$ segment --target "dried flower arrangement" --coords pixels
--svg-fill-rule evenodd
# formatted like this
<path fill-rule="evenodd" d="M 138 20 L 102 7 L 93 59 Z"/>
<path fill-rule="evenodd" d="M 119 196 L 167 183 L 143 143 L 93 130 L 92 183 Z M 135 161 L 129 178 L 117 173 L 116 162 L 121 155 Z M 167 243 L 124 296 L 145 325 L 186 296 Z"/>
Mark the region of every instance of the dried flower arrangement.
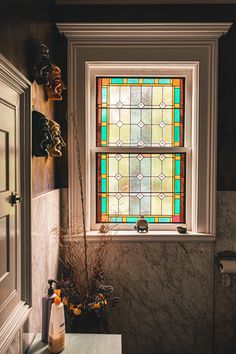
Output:
<path fill-rule="evenodd" d="M 62 300 L 65 306 L 66 314 L 66 323 L 67 331 L 80 332 L 84 331 L 87 332 L 102 330 L 107 330 L 107 325 L 106 316 L 109 308 L 114 307 L 118 301 L 118 297 L 113 296 L 113 287 L 109 285 L 104 285 L 104 279 L 103 262 L 105 258 L 106 249 L 109 245 L 109 232 L 111 228 L 105 225 L 100 229 L 101 237 L 98 242 L 94 243 L 88 248 L 86 229 L 85 207 L 84 203 L 83 184 L 79 142 L 78 137 L 78 128 L 74 113 L 68 116 L 73 127 L 74 137 L 75 141 L 77 166 L 80 189 L 80 195 L 82 214 L 82 225 L 71 225 L 65 230 L 60 230 L 60 251 L 61 277 L 58 284 L 61 289 Z"/>

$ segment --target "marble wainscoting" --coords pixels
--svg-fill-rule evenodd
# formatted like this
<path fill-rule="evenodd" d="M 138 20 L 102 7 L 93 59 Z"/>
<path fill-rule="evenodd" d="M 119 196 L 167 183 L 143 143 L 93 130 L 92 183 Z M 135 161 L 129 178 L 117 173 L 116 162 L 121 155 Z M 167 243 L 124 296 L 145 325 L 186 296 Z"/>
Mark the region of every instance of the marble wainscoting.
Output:
<path fill-rule="evenodd" d="M 120 298 L 120 303 L 113 309 L 109 318 L 110 333 L 122 333 L 123 349 L 123 354 L 236 354 L 236 275 L 231 276 L 231 286 L 227 288 L 222 287 L 220 272 L 215 263 L 215 255 L 219 252 L 226 250 L 236 251 L 236 192 L 220 191 L 217 195 L 217 234 L 216 243 L 109 243 L 104 261 L 106 278 L 106 282 L 114 286 L 115 292 Z M 66 213 L 67 205 L 61 208 Z M 93 247 L 93 243 L 89 243 L 89 248 Z"/>
<path fill-rule="evenodd" d="M 107 281 L 114 286 L 115 291 L 120 297 L 120 301 L 117 307 L 113 309 L 109 319 L 110 333 L 122 333 L 123 354 L 213 354 L 213 295 L 214 291 L 213 274 L 214 244 L 210 243 L 113 243 L 108 246 L 106 257 L 106 267 Z"/>
<path fill-rule="evenodd" d="M 32 308 L 28 325 L 28 331 L 32 333 L 41 332 L 42 298 L 47 292 L 48 287 L 47 282 L 48 279 L 57 279 L 58 267 L 59 243 L 59 238 L 58 236 L 60 224 L 60 207 L 61 191 L 58 189 L 33 197 L 32 202 Z"/>
<path fill-rule="evenodd" d="M 236 274 L 230 275 L 231 279 L 231 283 L 230 287 L 223 287 L 221 281 L 221 275 L 216 264 L 215 267 L 215 319 L 214 323 L 215 327 L 215 354 L 236 354 Z M 236 251 L 236 191 L 223 191 L 218 192 L 217 205 L 217 235 L 215 247 L 216 254 L 225 250 Z"/>

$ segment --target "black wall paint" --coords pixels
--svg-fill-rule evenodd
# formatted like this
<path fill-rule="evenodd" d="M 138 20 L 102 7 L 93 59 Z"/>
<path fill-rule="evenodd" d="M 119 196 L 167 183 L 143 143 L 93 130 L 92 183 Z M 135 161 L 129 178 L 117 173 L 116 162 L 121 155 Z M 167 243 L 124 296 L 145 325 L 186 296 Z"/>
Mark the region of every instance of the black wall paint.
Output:
<path fill-rule="evenodd" d="M 7 0 L 5 1 L 0 1 L 0 52 L 17 68 L 32 82 L 33 80 L 30 68 L 30 41 L 33 37 L 40 43 L 44 43 L 49 47 L 51 60 L 62 68 L 63 80 L 66 85 L 66 40 L 59 33 L 54 23 L 55 3 L 51 0 Z M 63 158 L 59 159 L 49 159 L 47 162 L 45 158 L 34 158 L 33 165 L 33 186 L 37 186 L 33 190 L 33 194 L 40 194 L 56 188 L 67 187 L 67 151 L 65 148 Z M 57 102 L 54 106 L 54 116 L 49 118 L 54 119 L 60 123 L 63 130 L 62 134 L 66 141 L 66 99 L 62 102 Z M 47 178 L 42 179 L 43 169 L 47 170 Z M 45 97 L 40 97 L 38 100 L 43 101 Z M 63 96 L 66 97 L 66 91 Z"/>
<path fill-rule="evenodd" d="M 218 165 L 217 174 L 218 186 L 218 190 L 236 190 L 236 27 L 234 24 L 228 34 L 220 39 L 219 44 L 219 67 L 218 90 Z"/>
<path fill-rule="evenodd" d="M 33 1 L 29 0 L 22 0 L 18 1 L 9 0 L 7 1 L 1 1 L 0 6 L 0 52 L 9 60 L 28 78 L 30 78 L 29 61 L 29 41 L 31 38 L 35 38 L 39 41 L 44 43 L 49 46 L 52 55 L 53 56 L 56 39 L 56 30 L 53 21 L 53 2 L 50 0 Z"/>
<path fill-rule="evenodd" d="M 236 5 L 125 5 L 119 6 L 115 5 L 105 6 L 56 6 L 53 0 L 9 0 L 0 3 L 0 51 L 21 71 L 29 78 L 29 63 L 28 42 L 30 38 L 34 37 L 48 45 L 58 65 L 62 68 L 64 81 L 66 81 L 66 39 L 59 35 L 54 23 L 59 22 L 165 22 L 234 22 L 236 15 Z M 236 30 L 234 24 L 229 33 L 219 40 L 219 80 L 218 121 L 218 171 L 217 175 L 218 185 L 218 190 L 236 190 L 236 110 L 235 106 L 236 98 Z M 55 181 L 52 181 L 52 188 L 67 187 L 67 158 L 65 153 L 63 159 L 58 159 L 56 166 Z M 66 133 L 66 101 L 56 103 L 56 116 L 62 127 L 64 137 Z"/>
<path fill-rule="evenodd" d="M 170 5 L 106 5 L 94 6 L 90 5 L 76 6 L 57 6 L 55 12 L 55 17 L 58 22 L 205 22 L 209 21 L 213 22 L 216 21 L 223 22 L 232 21 L 236 15 L 236 5 L 175 5 Z"/>

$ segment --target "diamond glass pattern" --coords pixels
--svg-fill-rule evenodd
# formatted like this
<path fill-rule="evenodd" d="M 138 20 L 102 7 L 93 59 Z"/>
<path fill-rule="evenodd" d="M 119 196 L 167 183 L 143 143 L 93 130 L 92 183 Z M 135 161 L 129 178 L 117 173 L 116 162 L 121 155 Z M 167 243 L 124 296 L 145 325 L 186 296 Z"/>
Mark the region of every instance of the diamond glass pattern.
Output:
<path fill-rule="evenodd" d="M 151 223 L 185 223 L 185 153 L 148 154 L 122 153 L 118 155 L 113 153 L 97 153 L 97 222 L 103 223 L 107 222 L 126 223 L 134 223 L 142 214 Z"/>
<path fill-rule="evenodd" d="M 184 78 L 176 77 L 169 78 L 157 77 L 153 77 L 149 78 L 145 77 L 97 77 L 97 102 L 96 106 L 97 118 L 97 146 L 144 146 L 179 147 L 184 146 Z"/>

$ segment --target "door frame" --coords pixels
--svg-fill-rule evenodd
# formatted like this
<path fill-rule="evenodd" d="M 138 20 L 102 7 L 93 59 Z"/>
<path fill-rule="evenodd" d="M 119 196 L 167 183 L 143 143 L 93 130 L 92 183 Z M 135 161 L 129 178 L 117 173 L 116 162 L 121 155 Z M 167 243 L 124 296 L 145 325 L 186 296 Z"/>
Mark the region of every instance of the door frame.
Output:
<path fill-rule="evenodd" d="M 0 329 L 0 352 L 5 352 L 11 343 L 15 335 L 21 328 L 28 317 L 30 310 L 32 295 L 31 291 L 32 287 L 31 260 L 31 184 L 31 145 L 31 82 L 0 53 L 0 79 L 17 93 L 20 94 L 20 154 L 21 166 L 20 170 L 21 190 L 22 201 L 21 206 L 21 257 L 17 260 L 21 265 L 21 273 L 20 277 L 21 287 L 21 300 L 8 319 Z"/>

